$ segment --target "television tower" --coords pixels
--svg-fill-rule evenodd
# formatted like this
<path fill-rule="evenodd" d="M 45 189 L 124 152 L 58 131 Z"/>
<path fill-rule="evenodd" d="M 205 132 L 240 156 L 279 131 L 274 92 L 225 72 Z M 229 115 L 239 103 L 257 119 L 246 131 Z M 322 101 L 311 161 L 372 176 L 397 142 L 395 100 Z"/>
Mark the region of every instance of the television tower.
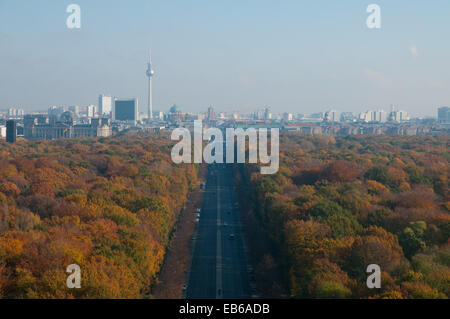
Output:
<path fill-rule="evenodd" d="M 146 76 L 148 77 L 148 90 L 149 88 L 148 95 L 148 119 L 153 119 L 153 115 L 152 98 L 152 78 L 155 73 L 152 67 L 151 56 L 151 50 L 149 53 L 149 62 L 147 66 Z"/>

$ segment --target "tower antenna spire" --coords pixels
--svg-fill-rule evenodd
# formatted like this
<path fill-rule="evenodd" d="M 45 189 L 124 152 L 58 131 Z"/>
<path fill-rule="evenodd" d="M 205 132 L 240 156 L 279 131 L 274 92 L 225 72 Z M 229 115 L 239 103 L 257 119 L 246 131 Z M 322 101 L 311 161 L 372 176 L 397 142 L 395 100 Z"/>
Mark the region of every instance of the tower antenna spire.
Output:
<path fill-rule="evenodd" d="M 149 61 L 147 67 L 146 75 L 148 78 L 148 118 L 149 120 L 153 119 L 153 115 L 152 96 L 152 78 L 155 72 L 154 71 L 152 67 L 151 54 L 151 48 L 149 48 Z"/>

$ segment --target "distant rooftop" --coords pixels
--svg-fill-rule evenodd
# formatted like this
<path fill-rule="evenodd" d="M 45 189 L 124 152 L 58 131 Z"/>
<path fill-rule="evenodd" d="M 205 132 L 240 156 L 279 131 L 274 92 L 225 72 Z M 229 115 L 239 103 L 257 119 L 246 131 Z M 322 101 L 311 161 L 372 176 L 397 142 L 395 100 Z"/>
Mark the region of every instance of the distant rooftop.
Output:
<path fill-rule="evenodd" d="M 181 109 L 175 104 L 170 108 L 169 112 L 172 113 L 181 113 Z"/>

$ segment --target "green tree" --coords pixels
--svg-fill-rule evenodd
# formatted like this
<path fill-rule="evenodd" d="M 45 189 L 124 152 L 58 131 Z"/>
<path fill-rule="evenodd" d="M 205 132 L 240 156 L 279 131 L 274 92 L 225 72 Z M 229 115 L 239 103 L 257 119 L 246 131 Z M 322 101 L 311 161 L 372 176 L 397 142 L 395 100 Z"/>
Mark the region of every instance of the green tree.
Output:
<path fill-rule="evenodd" d="M 423 222 L 416 222 L 410 223 L 410 226 L 405 228 L 399 235 L 399 242 L 402 247 L 406 257 L 410 259 L 413 256 L 419 251 L 426 248 L 426 243 L 424 240 L 424 233 L 426 229 L 426 223 L 422 221 Z"/>

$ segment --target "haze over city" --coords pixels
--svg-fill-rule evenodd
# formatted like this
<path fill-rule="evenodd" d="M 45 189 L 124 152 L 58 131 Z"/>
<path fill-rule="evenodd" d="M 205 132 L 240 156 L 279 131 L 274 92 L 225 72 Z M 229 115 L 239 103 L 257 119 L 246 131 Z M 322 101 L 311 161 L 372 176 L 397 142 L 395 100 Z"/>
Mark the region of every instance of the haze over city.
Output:
<path fill-rule="evenodd" d="M 66 26 L 66 8 L 70 1 L 41 1 L 37 2 L 0 0 L 0 109 L 19 107 L 28 111 L 44 109 L 51 105 L 94 105 L 101 93 L 124 97 L 137 97 L 140 102 L 140 111 L 144 113 L 147 90 L 145 71 L 150 46 L 152 51 L 155 74 L 153 85 L 153 109 L 165 111 L 176 102 L 184 111 L 199 112 L 212 105 L 218 110 L 249 112 L 267 105 L 275 112 L 311 113 L 331 109 L 358 113 L 367 109 L 390 108 L 391 104 L 406 110 L 413 116 L 436 116 L 437 107 L 450 104 L 450 66 L 448 62 L 450 23 L 450 3 L 446 1 L 377 1 L 381 8 L 382 29 L 370 30 L 366 25 L 368 1 L 343 2 L 321 1 L 285 1 L 278 3 L 267 1 L 228 2 L 222 1 L 134 1 L 131 7 L 124 1 L 75 1 L 81 8 L 82 28 L 70 31 Z"/>
<path fill-rule="evenodd" d="M 381 318 L 394 307 L 408 317 L 405 310 L 417 313 L 422 300 L 433 299 L 433 311 L 450 298 L 450 40 L 450 0 L 279 0 L 0 0 L 0 309 L 10 305 L 16 316 L 22 309 L 61 314 L 59 306 L 85 316 L 97 308 L 103 319 L 105 311 L 130 313 L 141 305 L 145 314 L 162 314 L 166 318 L 288 318 L 301 313 L 352 315 L 356 303 Z"/>

